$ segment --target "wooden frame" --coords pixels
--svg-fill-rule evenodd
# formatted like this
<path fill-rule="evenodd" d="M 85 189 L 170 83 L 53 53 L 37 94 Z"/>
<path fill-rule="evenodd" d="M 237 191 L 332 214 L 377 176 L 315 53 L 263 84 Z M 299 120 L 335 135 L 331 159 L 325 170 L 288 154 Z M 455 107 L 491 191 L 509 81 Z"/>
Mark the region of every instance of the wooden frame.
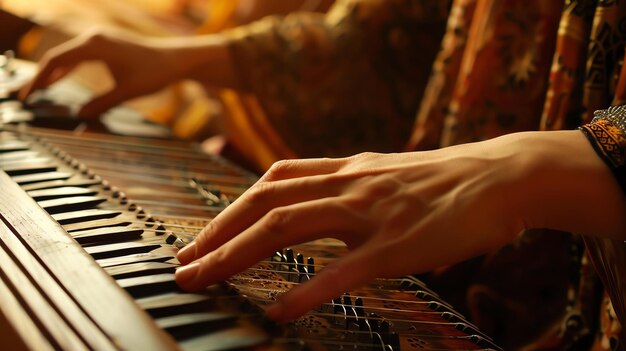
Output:
<path fill-rule="evenodd" d="M 11 324 L 13 329 L 5 329 L 9 337 L 18 336 L 20 340 L 11 340 L 10 344 L 20 349 L 44 350 L 48 349 L 147 350 L 174 350 L 178 348 L 172 338 L 157 327 L 147 314 L 138 307 L 127 293 L 116 284 L 78 244 L 5 173 L 0 170 L 0 300 L 1 324 Z"/>

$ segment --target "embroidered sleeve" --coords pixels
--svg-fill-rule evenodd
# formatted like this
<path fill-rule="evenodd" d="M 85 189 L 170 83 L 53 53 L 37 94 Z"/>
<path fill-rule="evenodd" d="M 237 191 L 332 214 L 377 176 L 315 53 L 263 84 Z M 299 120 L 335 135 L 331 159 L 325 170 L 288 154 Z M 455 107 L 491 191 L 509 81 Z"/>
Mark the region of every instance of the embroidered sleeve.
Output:
<path fill-rule="evenodd" d="M 420 98 L 430 73 L 431 64 L 440 45 L 449 3 L 441 0 L 338 0 L 327 14 L 311 13 L 294 13 L 284 17 L 269 17 L 255 23 L 228 32 L 231 52 L 238 72 L 240 85 L 256 96 L 270 124 L 299 157 L 326 156 L 344 156 L 369 149 L 373 151 L 396 151 L 402 148 L 408 139 Z"/>
<path fill-rule="evenodd" d="M 598 154 L 613 172 L 623 190 L 626 192 L 626 158 L 624 153 L 626 149 L 626 105 L 620 106 L 613 106 L 605 110 L 594 111 L 595 118 L 591 122 L 579 128 L 586 136 Z"/>

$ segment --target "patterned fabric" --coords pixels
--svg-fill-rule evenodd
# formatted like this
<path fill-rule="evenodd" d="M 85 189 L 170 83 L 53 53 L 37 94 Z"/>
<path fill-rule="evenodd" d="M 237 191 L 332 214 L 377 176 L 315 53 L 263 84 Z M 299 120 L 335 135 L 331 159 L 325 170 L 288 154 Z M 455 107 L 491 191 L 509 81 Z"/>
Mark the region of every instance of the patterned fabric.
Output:
<path fill-rule="evenodd" d="M 624 153 L 626 149 L 626 137 L 625 133 L 626 129 L 626 106 L 621 106 L 617 108 L 612 108 L 616 114 L 610 114 L 609 110 L 600 111 L 596 111 L 597 116 L 593 123 L 585 125 L 579 128 L 587 137 L 591 142 L 598 154 L 614 173 L 621 187 L 626 191 L 626 157 Z"/>
<path fill-rule="evenodd" d="M 626 243 L 620 241 L 592 238 L 587 238 L 586 240 L 589 251 L 604 283 L 608 288 L 608 295 L 612 299 L 603 301 L 602 317 L 600 327 L 602 337 L 595 343 L 601 347 L 607 347 L 612 350 L 626 345 L 620 343 L 619 337 L 625 333 L 619 324 L 619 320 L 623 321 L 626 316 Z M 626 189 L 626 158 L 624 154 L 626 147 L 626 105 L 611 107 L 605 110 L 599 110 L 594 113 L 595 117 L 591 123 L 581 126 L 580 130 L 584 133 L 602 159 L 613 172 L 622 189 Z"/>
<path fill-rule="evenodd" d="M 239 115 L 226 121 L 233 124 L 229 129 L 233 143 L 262 168 L 267 168 L 277 159 L 295 155 L 300 157 L 329 156 L 347 156 L 367 149 L 390 152 L 402 149 L 409 138 L 421 97 L 430 74 L 430 68 L 439 47 L 444 32 L 448 6 L 445 1 L 419 0 L 412 1 L 398 0 L 346 0 L 337 2 L 327 15 L 304 13 L 296 13 L 281 19 L 270 17 L 254 24 L 231 31 L 232 53 L 238 68 L 241 85 L 251 92 L 256 101 L 251 101 L 251 96 L 242 94 L 235 109 L 249 111 L 252 105 L 260 106 L 251 114 Z M 235 124 L 241 125 L 246 123 L 269 126 L 284 144 L 278 146 L 274 140 L 265 143 L 265 133 L 261 134 L 254 128 L 247 128 L 245 137 L 241 138 Z M 268 151 L 267 157 L 260 158 L 255 152 L 258 147 Z M 256 141 L 253 148 L 250 141 Z"/>
<path fill-rule="evenodd" d="M 626 347 L 626 330 L 621 327 L 620 321 L 624 322 L 624 317 L 626 317 L 626 243 L 619 241 L 589 237 L 585 239 L 588 251 L 596 269 L 599 273 L 604 285 L 607 289 L 606 294 L 610 299 L 605 298 L 600 313 L 600 327 L 597 332 L 593 350 L 624 350 Z"/>
<path fill-rule="evenodd" d="M 572 129 L 591 121 L 593 111 L 614 104 L 626 104 L 626 69 L 622 69 L 626 36 L 626 1 L 606 0 L 453 0 L 451 4 L 440 0 L 339 0 L 326 15 L 299 13 L 281 19 L 274 17 L 230 32 L 231 48 L 245 93 L 229 91 L 223 93 L 233 145 L 261 170 L 280 158 L 348 155 L 363 151 L 423 150 L 490 138 L 517 131 Z M 582 349 L 609 350 L 620 348 L 618 320 L 626 317 L 623 299 L 626 294 L 623 282 L 626 266 L 626 244 L 585 238 L 587 253 L 579 236 L 542 230 L 529 232 L 498 252 L 464 265 L 445 268 L 425 277 L 448 299 L 454 301 L 507 349 L 539 350 L 552 349 Z M 623 128 L 616 119 L 603 118 L 581 128 L 595 143 L 603 159 L 623 179 Z M 603 302 L 600 282 L 586 256 L 592 260 L 615 306 L 615 314 L 608 300 Z"/>
<path fill-rule="evenodd" d="M 445 121 L 440 146 L 445 146 L 488 139 L 507 133 L 537 128 L 548 83 L 545 78 L 549 72 L 556 39 L 556 33 L 563 4 L 555 1 L 541 1 L 515 0 L 493 1 L 479 1 L 469 29 L 469 37 L 463 55 L 463 60 Z"/>
<path fill-rule="evenodd" d="M 541 130 L 551 130 L 570 129 L 581 125 L 585 112 L 582 101 L 583 89 L 583 84 L 585 77 L 585 62 L 587 55 L 593 19 L 596 7 L 595 0 L 566 1 L 559 25 L 556 47 L 552 63 L 549 80 L 549 88 L 547 92 L 540 124 Z"/>
<path fill-rule="evenodd" d="M 624 345 L 620 343 L 620 337 L 623 333 L 622 327 L 618 320 L 612 303 L 607 294 L 604 294 L 600 308 L 602 313 L 599 328 L 598 339 L 592 350 L 594 351 L 609 350 L 619 350 L 624 348 Z"/>
<path fill-rule="evenodd" d="M 432 72 L 418 111 L 413 132 L 405 150 L 428 150 L 438 148 L 443 130 L 444 121 L 448 113 L 448 108 L 452 100 L 455 85 L 463 59 L 463 54 L 469 34 L 469 25 L 472 21 L 478 0 L 461 0 L 455 2 L 449 15 L 445 34 L 442 41 L 441 48 L 432 67 Z"/>

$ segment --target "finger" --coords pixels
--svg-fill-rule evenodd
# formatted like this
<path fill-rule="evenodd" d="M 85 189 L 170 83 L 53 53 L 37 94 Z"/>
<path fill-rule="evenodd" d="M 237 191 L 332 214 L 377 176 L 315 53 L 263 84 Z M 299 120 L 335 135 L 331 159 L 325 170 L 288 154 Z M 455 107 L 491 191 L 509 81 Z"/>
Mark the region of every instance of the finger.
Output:
<path fill-rule="evenodd" d="M 323 176 L 315 176 L 274 182 L 258 183 L 250 189 L 209 223 L 200 233 L 194 241 L 178 252 L 177 258 L 182 264 L 186 264 L 201 257 L 225 243 L 236 235 L 242 232 L 259 220 L 274 208 L 288 206 L 293 204 L 322 198 L 335 196 L 340 192 L 341 182 L 334 182 Z"/>
<path fill-rule="evenodd" d="M 26 100 L 27 97 L 35 91 L 41 89 L 45 88 L 59 80 L 67 75 L 73 71 L 77 65 L 77 63 L 69 63 L 63 66 L 56 65 L 54 66 L 47 66 L 43 68 L 31 82 L 26 85 L 19 91 L 19 95 L 18 97 L 22 100 Z"/>
<path fill-rule="evenodd" d="M 116 106 L 125 101 L 133 97 L 126 93 L 126 91 L 118 88 L 119 89 L 114 89 L 106 93 L 95 98 L 83 105 L 78 114 L 82 118 L 91 119 L 99 117 L 102 113 L 107 111 L 109 109 Z"/>
<path fill-rule="evenodd" d="M 378 276 L 376 268 L 383 264 L 378 253 L 370 248 L 362 247 L 352 252 L 323 269 L 311 280 L 297 286 L 280 297 L 277 302 L 270 306 L 266 312 L 271 319 L 280 322 L 292 321 L 310 310 L 330 301 L 335 298 L 353 289 L 365 284 Z"/>
<path fill-rule="evenodd" d="M 89 59 L 86 55 L 86 50 L 76 44 L 74 39 L 69 41 L 54 48 L 53 48 L 44 55 L 40 62 L 40 67 L 39 71 L 33 80 L 20 91 L 20 98 L 23 100 L 33 92 L 46 87 L 70 73 L 79 63 Z"/>
<path fill-rule="evenodd" d="M 178 284 L 186 290 L 195 291 L 217 282 L 224 280 L 237 273 L 272 255 L 278 249 L 297 243 L 305 242 L 324 237 L 328 237 L 330 233 L 354 233 L 362 230 L 362 225 L 356 216 L 347 215 L 340 207 L 336 199 L 326 198 L 275 209 L 245 231 L 217 249 L 209 253 L 188 266 L 178 270 L 176 276 Z"/>
<path fill-rule="evenodd" d="M 283 160 L 274 163 L 266 173 L 260 178 L 259 182 L 263 182 L 274 181 L 297 178 L 308 176 L 327 174 L 337 172 L 348 160 L 344 158 L 315 158 L 311 159 Z"/>

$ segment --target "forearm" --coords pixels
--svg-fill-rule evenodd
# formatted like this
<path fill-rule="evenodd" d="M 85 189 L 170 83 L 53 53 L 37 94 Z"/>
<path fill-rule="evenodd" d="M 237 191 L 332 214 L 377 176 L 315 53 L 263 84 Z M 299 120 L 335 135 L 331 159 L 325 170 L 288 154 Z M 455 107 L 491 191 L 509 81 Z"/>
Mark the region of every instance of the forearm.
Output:
<path fill-rule="evenodd" d="M 220 88 L 225 88 L 240 89 L 229 49 L 229 39 L 225 36 L 218 34 L 201 36 L 187 37 L 148 39 L 145 44 L 153 47 L 164 55 L 168 57 L 167 61 L 171 63 L 171 67 L 164 67 L 164 69 L 174 70 L 181 79 L 188 79 L 195 80 L 204 84 Z"/>

